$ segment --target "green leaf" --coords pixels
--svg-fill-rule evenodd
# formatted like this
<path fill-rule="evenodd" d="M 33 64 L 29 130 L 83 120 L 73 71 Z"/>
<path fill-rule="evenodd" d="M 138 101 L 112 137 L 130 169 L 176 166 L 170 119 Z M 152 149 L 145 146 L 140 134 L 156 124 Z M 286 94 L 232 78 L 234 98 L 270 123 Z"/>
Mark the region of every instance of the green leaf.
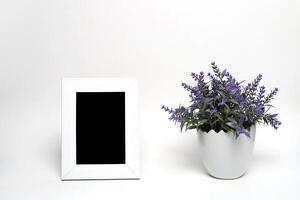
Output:
<path fill-rule="evenodd" d="M 223 118 L 222 117 L 219 113 L 215 113 L 215 115 L 219 120 L 223 122 Z"/>
<path fill-rule="evenodd" d="M 197 123 L 200 125 L 206 124 L 205 123 L 209 120 L 206 119 L 202 119 L 204 120 L 201 120 Z"/>
<path fill-rule="evenodd" d="M 218 90 L 218 92 L 224 99 L 226 96 L 223 91 Z"/>
<path fill-rule="evenodd" d="M 266 123 L 268 126 L 268 122 L 266 118 L 264 116 L 263 120 L 265 124 Z"/>
<path fill-rule="evenodd" d="M 230 99 L 231 102 L 238 105 L 239 103 L 234 99 Z"/>
<path fill-rule="evenodd" d="M 266 104 L 266 106 L 275 108 L 276 107 L 270 104 Z"/>
<path fill-rule="evenodd" d="M 221 126 L 223 130 L 224 129 L 226 132 L 229 132 L 233 130 L 227 126 L 226 127 L 223 123 Z"/>
<path fill-rule="evenodd" d="M 236 125 L 237 123 L 237 122 L 234 118 L 230 117 L 226 118 L 231 122 L 235 123 Z"/>
<path fill-rule="evenodd" d="M 224 104 L 225 108 L 224 106 L 224 111 L 227 115 L 230 111 L 230 109 L 229 106 L 227 104 Z"/>
<path fill-rule="evenodd" d="M 235 129 L 236 127 L 237 129 L 237 124 L 232 122 L 227 122 L 226 125 L 228 125 L 230 127 Z"/>
<path fill-rule="evenodd" d="M 194 125 L 189 126 L 187 128 L 188 130 L 195 129 L 198 127 Z"/>

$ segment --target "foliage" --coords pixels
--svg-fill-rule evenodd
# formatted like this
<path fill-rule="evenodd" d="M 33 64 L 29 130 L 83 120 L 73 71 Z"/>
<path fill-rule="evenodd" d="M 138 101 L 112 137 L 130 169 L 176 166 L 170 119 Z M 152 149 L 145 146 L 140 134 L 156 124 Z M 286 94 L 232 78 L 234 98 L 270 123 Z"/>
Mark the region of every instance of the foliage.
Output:
<path fill-rule="evenodd" d="M 211 130 L 218 132 L 222 130 L 226 132 L 231 132 L 235 133 L 237 137 L 241 134 L 244 134 L 250 137 L 249 132 L 251 126 L 257 123 L 263 123 L 271 126 L 276 129 L 282 124 L 277 118 L 277 114 L 269 114 L 269 108 L 273 107 L 270 103 L 279 90 L 276 88 L 267 94 L 264 86 L 259 86 L 259 84 L 262 79 L 262 75 L 259 74 L 252 82 L 245 85 L 244 81 L 238 82 L 226 69 L 221 71 L 213 61 L 211 65 L 213 72 L 207 74 L 209 81 L 205 81 L 203 71 L 198 74 L 191 72 L 191 76 L 196 83 L 196 85 L 192 86 L 185 83 L 182 83 L 183 88 L 189 92 L 190 104 L 188 107 L 180 106 L 175 109 L 170 108 L 166 106 L 162 106 L 163 109 L 170 114 L 169 119 L 176 123 L 180 123 L 181 132 L 185 126 L 186 129 L 199 129 L 205 132 L 209 132 Z"/>

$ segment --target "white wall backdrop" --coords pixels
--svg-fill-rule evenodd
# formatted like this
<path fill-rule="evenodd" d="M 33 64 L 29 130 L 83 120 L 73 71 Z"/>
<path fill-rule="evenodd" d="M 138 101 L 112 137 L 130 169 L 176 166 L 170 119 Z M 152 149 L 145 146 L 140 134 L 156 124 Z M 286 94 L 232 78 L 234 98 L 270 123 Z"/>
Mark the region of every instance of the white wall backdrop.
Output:
<path fill-rule="evenodd" d="M 0 199 L 87 199 L 91 198 L 114 199 L 124 198 L 129 199 L 221 199 L 300 199 L 298 188 L 300 181 L 298 170 L 300 166 L 300 139 L 298 121 L 300 91 L 297 80 L 300 72 L 300 0 L 257 0 L 247 1 L 229 0 L 225 1 L 181 0 L 112 0 L 108 1 L 100 0 L 30 0 L 26 1 L 16 0 L 4 1 L 0 2 Z M 60 96 L 60 79 L 66 77 L 137 77 L 140 85 L 140 98 L 143 176 L 141 181 L 103 181 L 61 182 L 59 178 L 60 174 Z M 174 107 L 186 100 L 186 94 L 180 86 L 181 81 L 189 81 L 190 71 L 207 71 L 212 60 L 220 66 L 225 67 L 242 80 L 251 80 L 259 73 L 264 75 L 263 83 L 270 89 L 278 86 L 279 94 L 274 102 L 283 124 L 277 132 L 267 127 L 258 127 L 256 146 L 253 158 L 253 164 L 248 174 L 241 179 L 232 181 L 221 181 L 208 177 L 202 169 L 195 132 L 179 134 L 179 129 L 167 120 L 167 115 L 159 108 L 163 103 Z"/>

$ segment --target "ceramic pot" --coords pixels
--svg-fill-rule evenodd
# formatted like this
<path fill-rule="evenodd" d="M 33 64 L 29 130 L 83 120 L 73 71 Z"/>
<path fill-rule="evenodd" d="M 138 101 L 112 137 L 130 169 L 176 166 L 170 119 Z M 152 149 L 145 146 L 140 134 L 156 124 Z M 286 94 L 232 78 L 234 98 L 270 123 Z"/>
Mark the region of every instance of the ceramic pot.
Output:
<path fill-rule="evenodd" d="M 247 170 L 251 162 L 251 159 L 254 146 L 256 127 L 252 126 L 250 130 L 250 138 L 243 134 L 241 134 L 236 138 L 235 134 L 231 133 L 227 133 L 223 131 L 218 132 L 218 133 L 212 130 L 207 133 L 207 132 L 198 131 L 198 136 L 200 143 L 201 147 L 202 159 L 203 164 L 207 171 L 210 175 L 216 178 L 225 179 L 233 179 L 241 177 Z"/>

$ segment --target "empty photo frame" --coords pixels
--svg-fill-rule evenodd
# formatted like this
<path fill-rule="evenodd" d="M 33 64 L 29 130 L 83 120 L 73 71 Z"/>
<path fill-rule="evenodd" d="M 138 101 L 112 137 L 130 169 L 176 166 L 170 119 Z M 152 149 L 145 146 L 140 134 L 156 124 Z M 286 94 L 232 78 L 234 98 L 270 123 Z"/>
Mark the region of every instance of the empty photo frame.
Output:
<path fill-rule="evenodd" d="M 137 80 L 128 78 L 64 78 L 62 81 L 62 157 L 61 180 L 91 179 L 139 179 L 140 175 L 139 164 L 139 142 L 137 129 L 138 125 L 138 95 Z"/>

